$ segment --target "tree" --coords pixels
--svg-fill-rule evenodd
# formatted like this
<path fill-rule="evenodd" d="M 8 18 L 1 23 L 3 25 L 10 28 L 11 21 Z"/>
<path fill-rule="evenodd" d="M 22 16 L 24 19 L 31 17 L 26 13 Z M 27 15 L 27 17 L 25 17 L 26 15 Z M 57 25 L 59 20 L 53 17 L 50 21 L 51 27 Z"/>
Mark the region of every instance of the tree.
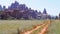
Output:
<path fill-rule="evenodd" d="M 1 18 L 0 19 L 7 19 L 7 15 L 5 14 L 1 14 L 0 16 Z"/>
<path fill-rule="evenodd" d="M 36 10 L 32 12 L 32 16 L 35 20 L 37 17 L 38 11 Z"/>
<path fill-rule="evenodd" d="M 56 16 L 55 19 L 58 19 L 58 16 Z"/>
<path fill-rule="evenodd" d="M 6 9 L 6 6 L 3 6 L 3 9 Z"/>
<path fill-rule="evenodd" d="M 60 12 L 59 14 L 59 20 L 60 18 Z"/>
<path fill-rule="evenodd" d="M 48 19 L 51 19 L 51 15 L 48 15 Z"/>

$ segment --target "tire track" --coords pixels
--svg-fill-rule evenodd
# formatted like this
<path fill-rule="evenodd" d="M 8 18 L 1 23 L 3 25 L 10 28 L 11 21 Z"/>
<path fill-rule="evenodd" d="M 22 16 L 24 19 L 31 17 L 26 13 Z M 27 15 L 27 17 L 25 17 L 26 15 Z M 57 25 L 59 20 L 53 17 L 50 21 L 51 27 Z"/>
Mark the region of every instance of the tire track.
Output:
<path fill-rule="evenodd" d="M 51 22 L 49 19 L 48 24 L 37 34 L 46 34 L 46 33 Z"/>
<path fill-rule="evenodd" d="M 30 34 L 36 30 L 40 28 L 46 24 L 44 24 L 40 26 L 35 26 L 37 27 L 33 29 L 24 33 L 25 34 Z"/>
<path fill-rule="evenodd" d="M 50 20 L 47 20 L 42 23 L 43 24 L 35 25 L 36 26 L 32 29 L 21 33 L 19 34 L 30 34 L 36 30 L 42 27 L 44 28 L 37 34 L 45 34 L 46 30 L 47 31 L 50 24 Z"/>

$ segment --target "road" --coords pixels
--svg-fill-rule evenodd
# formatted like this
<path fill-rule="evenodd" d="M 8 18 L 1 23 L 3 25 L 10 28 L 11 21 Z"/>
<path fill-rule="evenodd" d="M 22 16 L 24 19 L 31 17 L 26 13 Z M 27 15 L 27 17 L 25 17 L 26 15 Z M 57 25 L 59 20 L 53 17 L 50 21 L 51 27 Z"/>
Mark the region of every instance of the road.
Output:
<path fill-rule="evenodd" d="M 45 34 L 47 31 L 50 25 L 51 21 L 49 20 L 44 21 L 42 24 L 34 25 L 36 26 L 32 29 L 22 33 L 23 34 L 30 34 L 37 30 L 38 29 L 42 27 L 44 28 L 37 34 Z"/>

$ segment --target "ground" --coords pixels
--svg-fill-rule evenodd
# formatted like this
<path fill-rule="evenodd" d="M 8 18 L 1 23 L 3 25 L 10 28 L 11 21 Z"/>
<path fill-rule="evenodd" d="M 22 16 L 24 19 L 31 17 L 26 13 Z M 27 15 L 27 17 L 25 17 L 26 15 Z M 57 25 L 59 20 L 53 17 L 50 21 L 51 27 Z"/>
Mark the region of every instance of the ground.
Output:
<path fill-rule="evenodd" d="M 60 34 L 60 20 L 52 20 L 52 22 L 50 26 L 49 31 L 47 34 Z"/>
<path fill-rule="evenodd" d="M 27 30 L 32 29 L 34 25 L 40 24 L 44 21 L 46 20 L 0 20 L 0 34 L 16 34 L 17 32 L 18 27 L 20 31 L 21 30 L 24 31 L 22 30 Z M 60 32 L 60 20 L 52 20 L 52 22 L 49 28 L 49 30 L 47 34 L 59 34 Z"/>
<path fill-rule="evenodd" d="M 0 20 L 0 34 L 6 34 L 11 33 L 10 34 L 14 32 L 16 33 L 18 28 L 21 30 L 26 29 L 24 30 L 32 28 L 32 26 L 36 25 L 34 24 L 39 24 L 43 22 L 45 20 Z M 9 33 L 7 33 L 7 32 L 8 32 Z"/>

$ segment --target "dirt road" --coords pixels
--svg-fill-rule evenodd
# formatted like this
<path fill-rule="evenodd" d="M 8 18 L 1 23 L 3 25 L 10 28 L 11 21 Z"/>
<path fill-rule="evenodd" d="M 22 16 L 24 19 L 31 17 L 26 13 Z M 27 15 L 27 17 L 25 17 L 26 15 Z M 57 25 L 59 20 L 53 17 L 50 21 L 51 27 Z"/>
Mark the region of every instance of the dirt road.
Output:
<path fill-rule="evenodd" d="M 50 24 L 50 20 L 46 20 L 48 21 L 45 21 L 41 24 L 40 25 L 36 25 L 35 28 L 34 28 L 31 30 L 29 30 L 25 32 L 22 33 L 24 34 L 30 34 L 36 30 L 42 27 L 44 28 L 37 34 L 45 34 L 46 30 L 47 31 Z"/>

